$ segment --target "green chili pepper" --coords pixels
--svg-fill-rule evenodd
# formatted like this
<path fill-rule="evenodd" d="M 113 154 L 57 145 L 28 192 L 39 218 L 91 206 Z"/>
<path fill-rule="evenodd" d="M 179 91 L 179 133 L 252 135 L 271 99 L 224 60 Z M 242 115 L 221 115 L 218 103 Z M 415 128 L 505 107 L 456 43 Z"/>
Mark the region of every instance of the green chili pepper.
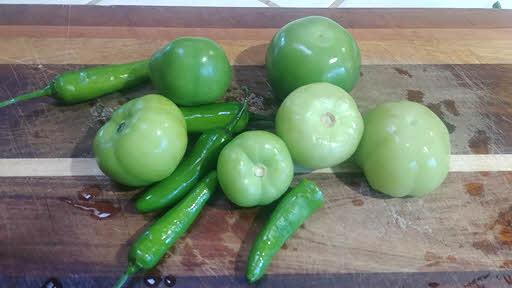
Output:
<path fill-rule="evenodd" d="M 209 130 L 203 133 L 194 145 L 189 155 L 182 161 L 171 175 L 163 180 L 149 187 L 140 198 L 138 198 L 135 204 L 136 209 L 141 212 L 148 212 L 168 207 L 179 201 L 195 184 L 198 180 L 211 170 L 215 168 L 219 154 L 222 149 L 233 137 L 233 131 L 238 122 L 242 117 L 246 110 L 246 106 L 248 97 L 246 96 L 242 107 L 238 112 L 235 118 L 224 128 L 218 128 Z"/>
<path fill-rule="evenodd" d="M 198 106 L 180 107 L 187 124 L 187 132 L 191 133 L 204 132 L 211 129 L 222 128 L 231 122 L 241 108 L 241 103 L 237 102 L 224 102 L 220 103 L 208 104 Z M 244 113 L 238 122 L 233 131 L 236 132 L 242 131 L 246 126 L 248 122 L 248 113 Z"/>
<path fill-rule="evenodd" d="M 323 194 L 314 183 L 308 180 L 304 179 L 283 197 L 275 209 L 255 240 L 248 259 L 246 273 L 246 277 L 251 283 L 256 281 L 262 277 L 268 265 L 275 254 L 282 246 L 286 241 L 312 213 L 322 206 L 324 202 Z"/>
<path fill-rule="evenodd" d="M 242 103 L 236 102 L 221 102 L 218 103 L 186 107 L 184 106 L 180 107 L 187 124 L 187 131 L 190 133 L 202 133 L 208 130 L 218 128 L 222 128 L 229 124 L 236 116 L 238 112 L 242 107 Z M 234 128 L 233 132 L 236 133 L 243 131 L 247 125 L 249 120 L 260 121 L 274 121 L 274 117 L 259 114 L 247 111 L 242 116 Z"/>
<path fill-rule="evenodd" d="M 118 288 L 124 284 L 130 275 L 134 274 L 141 270 L 148 270 L 155 266 L 167 251 L 181 236 L 186 231 L 196 218 L 209 198 L 215 191 L 218 184 L 216 171 L 214 170 L 201 180 L 187 196 L 155 222 L 151 227 L 140 236 L 130 249 L 128 257 L 129 259 L 125 273 L 114 286 Z"/>
<path fill-rule="evenodd" d="M 100 66 L 87 69 L 68 72 L 63 73 L 57 76 L 43 89 L 19 96 L 12 99 L 0 102 L 0 108 L 23 100 L 44 96 L 52 97 L 66 104 L 73 104 L 93 99 L 122 89 L 132 87 L 149 80 L 148 60 L 140 61 L 117 65 Z"/>

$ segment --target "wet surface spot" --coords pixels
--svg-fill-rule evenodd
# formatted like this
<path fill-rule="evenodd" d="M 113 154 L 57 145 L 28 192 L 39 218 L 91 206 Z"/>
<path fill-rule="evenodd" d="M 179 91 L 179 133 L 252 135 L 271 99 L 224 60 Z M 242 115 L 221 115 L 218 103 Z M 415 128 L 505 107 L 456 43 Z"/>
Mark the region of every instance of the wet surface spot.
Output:
<path fill-rule="evenodd" d="M 485 240 L 477 241 L 473 242 L 473 247 L 478 250 L 482 251 L 485 255 L 496 255 L 499 249 L 493 243 L 486 239 Z"/>
<path fill-rule="evenodd" d="M 362 206 L 364 205 L 364 201 L 361 199 L 353 199 L 352 202 L 353 205 L 356 206 Z"/>
<path fill-rule="evenodd" d="M 432 267 L 441 265 L 442 263 L 443 258 L 433 252 L 429 251 L 426 251 L 424 255 L 424 260 L 428 262 L 430 262 L 425 265 L 427 267 Z"/>
<path fill-rule="evenodd" d="M 174 287 L 176 284 L 176 277 L 173 275 L 169 275 L 164 278 L 164 283 L 166 287 Z"/>
<path fill-rule="evenodd" d="M 472 196 L 479 196 L 481 195 L 483 191 L 483 187 L 484 187 L 482 183 L 468 183 L 464 185 L 467 193 Z"/>
<path fill-rule="evenodd" d="M 433 261 L 435 262 L 431 262 L 425 265 L 426 267 L 430 267 L 439 266 L 441 263 L 441 261 Z"/>
<path fill-rule="evenodd" d="M 498 238 L 500 242 L 510 247 L 512 247 L 512 228 L 508 226 L 502 228 L 499 233 L 499 237 Z"/>
<path fill-rule="evenodd" d="M 512 206 L 507 209 L 507 210 L 503 211 L 498 214 L 498 217 L 495 222 L 496 224 L 493 228 L 497 228 L 498 234 L 497 233 L 497 238 L 501 243 L 510 247 L 512 247 Z"/>
<path fill-rule="evenodd" d="M 90 216 L 98 220 L 102 220 L 111 217 L 115 215 L 120 211 L 120 207 L 114 206 L 114 204 L 110 202 L 106 201 L 88 202 L 90 201 L 74 201 L 68 198 L 62 198 L 61 201 L 66 203 L 80 210 L 89 212 Z"/>
<path fill-rule="evenodd" d="M 512 268 L 512 260 L 505 260 L 500 266 L 500 268 Z"/>
<path fill-rule="evenodd" d="M 63 288 L 63 286 L 61 282 L 56 278 L 50 278 L 40 287 L 43 288 Z"/>
<path fill-rule="evenodd" d="M 424 93 L 422 91 L 416 90 L 409 90 L 408 88 L 407 93 L 407 99 L 410 101 L 422 104 L 423 102 L 424 97 Z"/>
<path fill-rule="evenodd" d="M 468 143 L 469 147 L 474 154 L 489 154 L 489 138 L 487 134 L 484 130 L 477 130 L 474 134 L 469 140 Z"/>
<path fill-rule="evenodd" d="M 457 261 L 456 257 L 452 255 L 448 255 L 446 258 L 447 261 L 451 263 L 453 263 Z"/>
<path fill-rule="evenodd" d="M 455 131 L 456 127 L 456 126 L 445 120 L 445 116 L 443 111 L 441 110 L 442 104 L 440 103 L 430 103 L 426 105 L 434 114 L 436 114 L 445 125 L 449 133 L 450 134 L 451 134 Z"/>
<path fill-rule="evenodd" d="M 395 67 L 394 70 L 399 74 L 403 76 L 408 76 L 406 77 L 412 78 L 412 75 L 406 70 L 401 68 Z"/>
<path fill-rule="evenodd" d="M 101 194 L 101 189 L 97 186 L 92 186 L 85 188 L 77 193 L 78 199 L 86 201 L 92 200 L 93 199 Z"/>
<path fill-rule="evenodd" d="M 144 285 L 147 287 L 158 287 L 158 286 L 162 280 L 160 276 L 149 275 L 145 275 L 143 279 Z"/>
<path fill-rule="evenodd" d="M 455 101 L 450 99 L 448 99 L 441 101 L 441 102 L 446 110 L 451 114 L 454 116 L 459 116 L 460 114 L 456 106 Z"/>

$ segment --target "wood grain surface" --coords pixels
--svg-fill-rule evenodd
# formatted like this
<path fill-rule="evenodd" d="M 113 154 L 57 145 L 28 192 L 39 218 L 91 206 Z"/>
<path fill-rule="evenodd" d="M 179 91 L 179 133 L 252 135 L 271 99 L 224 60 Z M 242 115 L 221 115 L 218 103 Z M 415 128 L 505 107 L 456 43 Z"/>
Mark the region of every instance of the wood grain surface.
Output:
<path fill-rule="evenodd" d="M 277 254 L 257 287 L 506 287 L 512 285 L 512 162 L 512 11 L 463 9 L 339 9 L 124 7 L 21 5 L 0 5 L 0 101 L 43 87 L 59 73 L 92 66 L 145 59 L 172 39 L 183 36 L 204 36 L 212 38 L 223 47 L 233 66 L 233 82 L 223 100 L 242 99 L 240 87 L 247 86 L 251 90 L 250 110 L 271 114 L 278 108 L 266 80 L 263 57 L 273 33 L 290 21 L 308 15 L 326 15 L 350 30 L 360 47 L 364 65 L 359 82 L 351 93 L 363 113 L 385 101 L 405 99 L 425 104 L 442 119 L 450 131 L 453 157 L 460 169 L 451 172 L 439 189 L 422 198 L 392 199 L 371 189 L 362 175 L 340 169 L 296 175 L 294 184 L 304 177 L 315 181 L 325 194 L 326 204 L 293 235 Z M 158 215 L 143 215 L 136 212 L 131 199 L 139 191 L 119 186 L 91 168 L 92 140 L 97 130 L 117 107 L 129 100 L 155 90 L 149 84 L 78 105 L 64 106 L 49 98 L 34 99 L 0 109 L 0 165 L 0 259 L 0 287 L 40 287 L 53 276 L 65 287 L 111 287 L 126 265 L 128 248 Z M 245 287 L 244 270 L 250 245 L 272 207 L 242 209 L 233 207 L 219 190 L 192 227 L 165 256 L 155 269 L 132 279 L 128 287 L 146 287 L 144 277 L 175 279 L 174 287 Z"/>

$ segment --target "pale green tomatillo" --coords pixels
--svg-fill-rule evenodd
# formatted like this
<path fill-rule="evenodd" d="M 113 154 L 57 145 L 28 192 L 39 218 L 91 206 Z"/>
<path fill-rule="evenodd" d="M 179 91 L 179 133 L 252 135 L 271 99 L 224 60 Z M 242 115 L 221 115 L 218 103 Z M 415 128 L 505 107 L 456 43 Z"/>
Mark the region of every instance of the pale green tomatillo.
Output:
<path fill-rule="evenodd" d="M 364 116 L 365 130 L 358 149 L 355 154 L 356 161 L 363 170 L 370 185 L 377 190 L 394 197 L 413 196 L 422 196 L 436 189 L 445 179 L 449 170 L 450 156 L 450 141 L 447 128 L 437 116 L 425 106 L 414 102 L 406 101 L 384 103 L 370 111 Z"/>
<path fill-rule="evenodd" d="M 163 179 L 172 173 L 184 155 L 188 140 L 185 120 L 181 111 L 172 101 L 160 95 L 150 94 L 127 102 L 115 111 L 110 120 L 98 131 L 93 144 L 94 155 L 100 168 L 105 174 L 121 184 L 132 186 L 145 186 Z"/>

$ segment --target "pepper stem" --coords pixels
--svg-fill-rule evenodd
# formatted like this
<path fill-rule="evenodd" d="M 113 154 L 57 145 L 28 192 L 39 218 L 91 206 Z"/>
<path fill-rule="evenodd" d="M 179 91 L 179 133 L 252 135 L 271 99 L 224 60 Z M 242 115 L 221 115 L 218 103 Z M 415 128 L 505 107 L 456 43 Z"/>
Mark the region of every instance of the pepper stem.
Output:
<path fill-rule="evenodd" d="M 50 85 L 40 90 L 29 93 L 22 95 L 16 97 L 2 102 L 0 102 L 0 108 L 4 107 L 17 102 L 25 100 L 43 96 L 51 96 L 52 94 L 52 90 Z"/>
<path fill-rule="evenodd" d="M 127 280 L 129 277 L 129 275 L 125 273 L 122 276 L 114 286 L 113 288 L 121 288 Z"/>
<path fill-rule="evenodd" d="M 231 133 L 238 122 L 247 109 L 247 101 L 248 103 L 249 94 L 248 89 L 245 87 L 241 89 L 243 89 L 245 93 L 245 99 L 244 99 L 242 108 L 239 110 L 236 116 L 225 128 L 226 132 Z"/>
<path fill-rule="evenodd" d="M 123 286 L 130 276 L 134 274 L 140 270 L 140 267 L 136 264 L 132 262 L 129 262 L 125 272 L 119 279 L 115 285 L 114 284 L 113 288 L 120 288 Z"/>

